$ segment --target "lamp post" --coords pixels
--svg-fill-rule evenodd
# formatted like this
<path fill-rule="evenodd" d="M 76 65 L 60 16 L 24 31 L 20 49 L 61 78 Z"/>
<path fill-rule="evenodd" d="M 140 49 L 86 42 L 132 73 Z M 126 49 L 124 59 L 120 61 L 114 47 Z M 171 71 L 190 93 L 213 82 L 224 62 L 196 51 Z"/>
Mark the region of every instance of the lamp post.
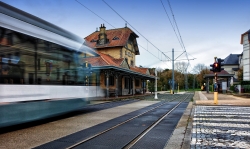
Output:
<path fill-rule="evenodd" d="M 147 87 L 146 92 L 150 91 L 148 89 L 148 84 L 149 80 L 147 80 Z"/>
<path fill-rule="evenodd" d="M 85 61 L 85 64 L 84 62 L 82 66 L 83 70 L 84 74 L 85 74 L 84 78 L 85 82 L 85 86 L 89 86 L 90 82 L 89 84 L 89 78 L 92 72 L 92 68 L 90 63 L 87 62 L 89 61 Z M 86 87 L 86 93 L 89 94 L 89 87 Z"/>
<path fill-rule="evenodd" d="M 155 68 L 155 99 L 158 99 L 157 94 L 157 70 Z"/>

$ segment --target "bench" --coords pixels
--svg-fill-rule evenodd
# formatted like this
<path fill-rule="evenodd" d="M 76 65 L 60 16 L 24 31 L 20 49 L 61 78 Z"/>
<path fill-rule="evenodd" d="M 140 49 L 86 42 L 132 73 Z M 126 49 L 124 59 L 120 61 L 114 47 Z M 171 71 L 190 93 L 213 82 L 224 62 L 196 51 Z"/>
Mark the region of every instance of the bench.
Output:
<path fill-rule="evenodd" d="M 116 90 L 114 89 L 109 89 L 109 96 L 113 95 L 116 96 Z"/>
<path fill-rule="evenodd" d="M 142 90 L 143 89 L 135 89 L 135 94 L 141 94 Z"/>

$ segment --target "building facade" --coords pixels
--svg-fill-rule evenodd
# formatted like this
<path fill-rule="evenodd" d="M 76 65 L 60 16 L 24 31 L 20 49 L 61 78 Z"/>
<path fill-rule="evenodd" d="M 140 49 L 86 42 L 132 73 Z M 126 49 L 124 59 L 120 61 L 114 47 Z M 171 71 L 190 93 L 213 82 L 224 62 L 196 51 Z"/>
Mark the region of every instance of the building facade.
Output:
<path fill-rule="evenodd" d="M 249 47 L 250 39 L 250 30 L 248 30 L 248 31 L 242 34 L 241 37 L 241 43 L 243 46 L 243 55 L 242 59 L 243 71 L 243 81 L 250 81 L 250 58 L 249 60 L 250 56 L 250 45 Z"/>
<path fill-rule="evenodd" d="M 99 69 L 100 73 L 99 84 L 106 94 L 108 98 L 112 93 L 116 96 L 127 95 L 133 95 L 137 93 L 145 93 L 146 89 L 146 80 L 153 80 L 154 76 L 150 74 L 148 68 L 142 68 L 136 66 L 136 55 L 140 54 L 136 38 L 138 37 L 131 29 L 127 27 L 115 29 L 107 30 L 103 23 L 98 31 L 94 32 L 85 38 L 86 44 L 90 47 L 95 49 L 100 56 L 98 57 L 90 57 L 86 56 L 83 60 L 91 64 L 93 69 Z"/>

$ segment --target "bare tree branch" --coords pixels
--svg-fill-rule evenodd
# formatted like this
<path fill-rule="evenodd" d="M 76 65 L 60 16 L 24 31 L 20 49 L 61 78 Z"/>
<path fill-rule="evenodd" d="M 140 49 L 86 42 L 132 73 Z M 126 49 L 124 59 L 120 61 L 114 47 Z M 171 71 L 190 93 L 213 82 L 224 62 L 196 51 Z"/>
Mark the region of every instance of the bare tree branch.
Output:
<path fill-rule="evenodd" d="M 198 74 L 203 70 L 209 67 L 205 66 L 205 64 L 201 64 L 199 63 L 195 65 L 193 69 L 193 71 L 197 74 Z"/>

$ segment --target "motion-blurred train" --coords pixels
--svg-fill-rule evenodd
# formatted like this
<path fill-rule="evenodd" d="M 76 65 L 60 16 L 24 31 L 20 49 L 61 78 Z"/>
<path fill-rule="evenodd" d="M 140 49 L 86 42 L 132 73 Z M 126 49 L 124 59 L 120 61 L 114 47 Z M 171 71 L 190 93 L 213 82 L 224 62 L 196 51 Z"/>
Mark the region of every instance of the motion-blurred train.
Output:
<path fill-rule="evenodd" d="M 53 116 L 77 109 L 87 104 L 89 97 L 101 96 L 100 87 L 90 80 L 99 73 L 97 72 L 92 72 L 90 64 L 83 61 L 84 57 L 97 55 L 94 50 L 86 46 L 83 39 L 61 28 L 43 20 L 4 3 L 0 1 L 0 128 Z"/>

